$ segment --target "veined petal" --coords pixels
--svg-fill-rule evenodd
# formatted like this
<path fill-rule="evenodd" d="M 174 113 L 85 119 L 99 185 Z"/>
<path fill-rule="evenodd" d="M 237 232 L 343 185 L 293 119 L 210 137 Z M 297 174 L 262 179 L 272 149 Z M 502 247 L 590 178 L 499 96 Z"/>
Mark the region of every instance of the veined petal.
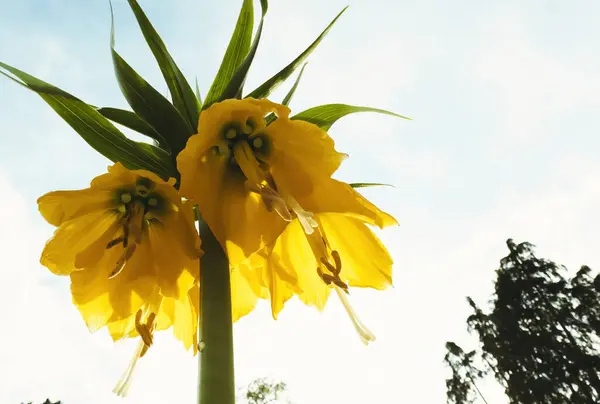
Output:
<path fill-rule="evenodd" d="M 199 308 L 199 295 L 198 286 L 196 283 L 182 299 L 177 299 L 165 298 L 157 317 L 157 327 L 161 326 L 165 329 L 172 325 L 174 336 L 182 342 L 187 351 L 194 346 L 194 355 L 197 350 L 197 336 Z"/>
<path fill-rule="evenodd" d="M 399 223 L 392 216 L 382 211 L 347 184 L 333 179 L 325 179 L 316 184 L 311 195 L 298 200 L 303 208 L 314 213 L 341 213 L 348 216 L 354 217 L 366 223 L 382 228 Z"/>
<path fill-rule="evenodd" d="M 87 214 L 94 212 L 104 211 L 115 207 L 114 200 L 114 193 L 110 190 L 83 189 L 85 190 L 67 191 L 56 191 L 45 194 L 37 200 L 39 211 L 47 222 L 54 226 L 60 226 L 62 223 Z"/>
<path fill-rule="evenodd" d="M 367 287 L 383 290 L 392 284 L 392 258 L 385 247 L 367 226 L 358 219 L 338 214 L 318 214 L 317 220 L 324 230 L 324 234 L 328 243 L 332 249 L 338 251 L 343 264 L 340 276 L 342 280 L 347 282 L 350 286 Z"/>
<path fill-rule="evenodd" d="M 298 282 L 294 285 L 290 282 L 288 277 L 287 285 L 298 288 L 297 292 L 300 298 L 305 304 L 314 306 L 321 310 L 324 308 L 330 293 L 330 289 L 319 276 L 317 272 L 318 265 L 313 252 L 307 240 L 303 229 L 298 220 L 293 220 L 286 228 L 277 241 L 269 258 L 269 263 L 277 271 L 271 271 L 271 274 L 276 273 L 281 281 L 286 279 L 281 276 L 285 273 L 293 273 Z M 290 293 L 284 290 L 277 297 L 282 307 L 285 297 Z"/>
<path fill-rule="evenodd" d="M 283 231 L 287 222 L 274 212 L 269 212 L 264 203 L 258 195 L 240 187 L 237 179 L 230 177 L 226 179 L 222 194 L 221 217 L 215 220 L 220 220 L 223 225 L 225 238 L 224 242 L 231 266 L 237 266 L 251 255 L 265 246 L 274 242 L 279 234 Z"/>
<path fill-rule="evenodd" d="M 165 224 L 154 223 L 148 227 L 148 232 L 151 254 L 157 269 L 156 274 L 157 283 L 163 296 L 181 300 L 185 297 L 197 278 L 197 274 L 199 269 L 199 261 L 198 257 L 190 257 L 183 251 L 182 247 L 178 242 L 179 238 L 177 234 L 179 227 L 169 226 L 178 222 L 177 221 L 169 221 Z"/>
<path fill-rule="evenodd" d="M 235 322 L 252 311 L 256 305 L 259 296 L 257 295 L 255 290 L 243 273 L 240 267 L 230 269 L 231 300 L 232 302 L 232 321 Z"/>
<path fill-rule="evenodd" d="M 97 246 L 96 240 L 104 237 L 106 234 L 115 232 L 116 215 L 109 211 L 95 211 L 65 222 L 55 231 L 53 238 L 47 242 L 40 259 L 41 264 L 47 267 L 54 273 L 60 275 L 67 275 L 77 270 L 75 259 L 78 254 L 93 245 Z M 106 245 L 97 248 L 104 249 Z"/>
<path fill-rule="evenodd" d="M 272 143 L 272 150 L 263 158 L 271 167 L 273 176 L 278 180 L 285 182 L 294 196 L 299 197 L 306 195 L 311 192 L 313 183 L 316 179 L 329 177 L 336 171 L 346 155 L 335 150 L 333 139 L 324 131 L 314 124 L 299 120 L 277 119 L 264 130 L 265 135 Z"/>
<path fill-rule="evenodd" d="M 146 304 L 154 299 L 157 291 L 154 264 L 151 259 L 151 253 L 148 243 L 142 242 L 120 273 L 116 277 L 110 278 L 116 263 L 122 255 L 124 250 L 122 246 L 118 245 L 108 250 L 95 267 L 87 268 L 71 273 L 71 290 L 74 303 L 80 311 L 90 330 L 94 331 L 104 326 L 109 322 L 124 319 L 134 314 Z"/>

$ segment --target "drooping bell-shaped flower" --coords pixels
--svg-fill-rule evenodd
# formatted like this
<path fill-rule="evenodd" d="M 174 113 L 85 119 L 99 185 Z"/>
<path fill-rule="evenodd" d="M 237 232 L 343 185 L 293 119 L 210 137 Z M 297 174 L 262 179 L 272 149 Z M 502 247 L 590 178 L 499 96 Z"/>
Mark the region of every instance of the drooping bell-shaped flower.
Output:
<path fill-rule="evenodd" d="M 241 100 L 231 99 L 213 105 L 201 113 L 198 126 L 198 133 L 190 137 L 185 148 L 177 157 L 178 168 L 181 174 L 181 194 L 198 204 L 201 215 L 226 251 L 232 266 L 236 266 L 265 246 L 272 244 L 290 221 L 297 218 L 309 234 L 316 224 L 299 200 L 310 195 L 315 185 L 330 177 L 346 156 L 334 150 L 334 141 L 318 126 L 302 121 L 289 119 L 289 108 L 263 99 L 257 100 L 249 98 Z"/>
<path fill-rule="evenodd" d="M 58 228 L 43 250 L 40 262 L 57 275 L 70 275 L 73 300 L 91 331 L 122 320 L 134 318 L 141 310 L 147 318 L 151 313 L 156 316 L 164 298 L 184 302 L 199 278 L 200 241 L 194 226 L 191 202 L 182 202 L 172 180 L 165 182 L 151 172 L 140 170 L 129 170 L 118 163 L 108 168 L 108 173 L 95 177 L 88 189 L 50 192 L 38 199 L 39 210 L 47 221 Z"/>

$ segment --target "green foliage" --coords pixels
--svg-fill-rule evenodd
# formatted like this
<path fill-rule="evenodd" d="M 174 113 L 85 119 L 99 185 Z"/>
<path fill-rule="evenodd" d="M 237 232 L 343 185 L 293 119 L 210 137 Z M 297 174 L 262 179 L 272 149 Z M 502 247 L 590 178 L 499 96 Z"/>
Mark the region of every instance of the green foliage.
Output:
<path fill-rule="evenodd" d="M 111 51 L 116 77 L 122 92 L 127 101 L 135 113 L 158 133 L 165 142 L 172 154 L 176 155 L 184 148 L 188 138 L 194 133 L 195 129 L 188 123 L 171 103 L 136 72 L 116 51 L 114 47 L 114 22 L 111 17 Z"/>
<path fill-rule="evenodd" d="M 237 99 L 241 98 L 243 89 L 247 76 L 248 72 L 253 61 L 261 38 L 265 15 L 268 9 L 268 4 L 267 0 L 260 0 L 262 11 L 261 17 L 257 31 L 251 46 L 246 56 L 237 69 L 218 100 L 222 101 L 226 99 L 237 98 Z"/>
<path fill-rule="evenodd" d="M 462 404 L 472 402 L 472 388 L 476 388 L 475 382 L 490 371 L 503 387 L 511 404 L 549 403 L 556 404 L 586 404 L 600 402 L 600 352 L 598 342 L 600 338 L 600 275 L 592 276 L 590 268 L 585 265 L 570 279 L 565 268 L 547 260 L 537 258 L 533 253 L 533 246 L 528 243 L 515 244 L 510 238 L 507 242 L 510 251 L 509 255 L 501 260 L 496 279 L 494 296 L 490 313 L 483 310 L 471 299 L 467 299 L 474 312 L 467 320 L 468 330 L 477 335 L 479 340 L 479 349 L 468 354 L 471 358 L 465 363 L 466 354 L 448 346 L 447 363 L 454 374 L 447 382 L 447 396 L 450 403 Z M 483 368 L 472 365 L 475 357 Z"/>
<path fill-rule="evenodd" d="M 298 86 L 302 76 L 304 72 L 304 70 L 307 64 L 305 63 L 302 67 L 298 76 L 293 85 L 288 92 L 282 101 L 282 105 L 289 106 L 289 104 Z"/>
<path fill-rule="evenodd" d="M 342 14 L 345 12 L 348 7 L 345 7 L 332 21 L 310 46 L 301 53 L 298 57 L 285 67 L 257 88 L 247 95 L 247 97 L 258 98 L 266 98 L 297 69 L 316 48 Z M 293 89 L 295 92 L 296 83 Z"/>
<path fill-rule="evenodd" d="M 246 389 L 243 398 L 244 402 L 248 404 L 274 404 L 282 401 L 282 394 L 286 392 L 288 386 L 283 382 L 277 382 L 263 378 L 259 378 L 250 383 Z"/>
<path fill-rule="evenodd" d="M 254 22 L 254 13 L 253 0 L 244 0 L 238 18 L 235 28 L 224 56 L 219 69 L 205 98 L 203 109 L 207 108 L 219 99 L 230 82 L 238 68 L 249 52 L 252 39 L 253 26 Z"/>
<path fill-rule="evenodd" d="M 164 43 L 148 19 L 136 0 L 127 0 L 134 13 L 144 37 L 156 60 L 162 73 L 170 92 L 173 103 L 178 112 L 187 120 L 190 127 L 195 128 L 197 127 L 200 105 L 200 99 L 195 96 L 191 87 L 169 53 Z"/>
<path fill-rule="evenodd" d="M 154 172 L 165 179 L 173 175 L 173 169 L 171 161 L 161 158 L 149 153 L 145 144 L 130 140 L 94 108 L 72 95 L 54 86 L 11 66 L 0 62 L 0 73 L 28 89 L 34 91 L 86 141 L 90 146 L 112 161 L 119 161 L 130 169 L 145 169 Z"/>
<path fill-rule="evenodd" d="M 348 114 L 360 112 L 374 112 L 393 116 L 405 119 L 411 119 L 404 116 L 385 110 L 375 108 L 349 105 L 343 104 L 326 104 L 310 108 L 290 118 L 292 119 L 303 120 L 315 124 L 327 132 L 335 122 Z"/>

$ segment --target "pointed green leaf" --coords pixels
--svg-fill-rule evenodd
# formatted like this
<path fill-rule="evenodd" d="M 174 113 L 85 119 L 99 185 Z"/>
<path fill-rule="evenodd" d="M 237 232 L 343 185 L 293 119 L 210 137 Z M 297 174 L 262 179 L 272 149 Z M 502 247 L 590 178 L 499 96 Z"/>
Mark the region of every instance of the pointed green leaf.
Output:
<path fill-rule="evenodd" d="M 145 148 L 127 138 L 106 118 L 95 109 L 76 97 L 54 86 L 11 66 L 0 62 L 0 73 L 35 92 L 60 116 L 93 148 L 106 157 L 114 162 L 118 161 L 130 169 L 144 169 L 154 172 L 165 179 L 177 173 L 173 171 L 171 160 L 155 154 L 149 154 Z"/>
<path fill-rule="evenodd" d="M 191 87 L 169 53 L 164 43 L 136 0 L 127 0 L 133 11 L 147 43 L 155 57 L 165 80 L 170 91 L 174 106 L 187 121 L 192 128 L 196 128 L 199 115 L 200 104 Z"/>
<path fill-rule="evenodd" d="M 284 68 L 246 96 L 246 97 L 259 98 L 266 98 L 298 68 L 302 63 L 316 48 L 342 14 L 345 12 L 348 7 L 345 7 L 331 22 L 312 44 L 293 61 Z"/>
<path fill-rule="evenodd" d="M 268 9 L 268 4 L 267 0 L 261 0 L 262 15 L 256 34 L 248 54 L 234 74 L 227 86 L 219 98 L 219 101 L 232 98 L 241 98 L 243 89 L 249 69 L 252 63 L 260 41 L 265 16 Z"/>
<path fill-rule="evenodd" d="M 238 68 L 248 53 L 252 39 L 252 35 L 254 23 L 254 13 L 253 0 L 244 0 L 236 24 L 235 28 L 224 56 L 219 69 L 206 96 L 202 109 L 206 109 L 220 98 Z"/>
<path fill-rule="evenodd" d="M 299 84 L 300 80 L 302 76 L 307 63 L 305 63 L 301 69 L 301 70 L 296 80 L 291 88 L 284 98 L 282 102 L 283 105 L 288 106 Z"/>
<path fill-rule="evenodd" d="M 166 145 L 165 139 L 149 125 L 133 112 L 116 108 L 105 107 L 103 108 L 97 108 L 97 111 L 110 120 L 126 127 L 151 138 L 157 141 L 162 145 Z"/>
<path fill-rule="evenodd" d="M 201 107 L 202 105 L 202 99 L 198 83 L 197 77 L 196 76 L 195 82 L 195 86 L 196 96 L 200 104 Z"/>
<path fill-rule="evenodd" d="M 353 188 L 362 188 L 369 187 L 382 186 L 386 186 L 393 187 L 393 185 L 380 183 L 350 183 L 349 185 Z"/>
<path fill-rule="evenodd" d="M 114 47 L 114 25 L 111 6 L 111 50 L 114 67 L 117 79 L 122 92 L 134 112 L 142 119 L 151 126 L 164 138 L 172 153 L 176 155 L 184 148 L 188 138 L 193 134 L 194 130 L 171 103 L 136 72 L 116 51 Z"/>
<path fill-rule="evenodd" d="M 302 120 L 315 124 L 327 132 L 335 122 L 348 114 L 360 112 L 374 112 L 393 116 L 405 119 L 410 119 L 410 118 L 385 110 L 375 108 L 349 105 L 343 104 L 326 104 L 311 108 L 291 117 L 291 119 Z"/>
<path fill-rule="evenodd" d="M 288 106 L 296 90 L 303 73 L 307 63 L 305 63 L 302 68 L 294 84 L 284 98 L 282 102 L 283 105 Z M 268 125 L 273 121 L 277 118 L 276 117 L 274 113 L 271 113 L 265 117 L 266 124 Z"/>

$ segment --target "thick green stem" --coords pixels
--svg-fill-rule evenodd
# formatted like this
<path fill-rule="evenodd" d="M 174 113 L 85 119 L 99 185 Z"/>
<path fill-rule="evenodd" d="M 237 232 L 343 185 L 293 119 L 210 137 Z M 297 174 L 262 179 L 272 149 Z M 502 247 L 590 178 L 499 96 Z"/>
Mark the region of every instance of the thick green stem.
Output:
<path fill-rule="evenodd" d="M 234 366 L 230 279 L 228 260 L 222 248 L 206 224 L 200 219 L 199 228 L 204 254 L 201 260 L 200 291 L 199 342 L 200 349 L 198 366 L 199 366 L 198 404 L 235 404 Z"/>

